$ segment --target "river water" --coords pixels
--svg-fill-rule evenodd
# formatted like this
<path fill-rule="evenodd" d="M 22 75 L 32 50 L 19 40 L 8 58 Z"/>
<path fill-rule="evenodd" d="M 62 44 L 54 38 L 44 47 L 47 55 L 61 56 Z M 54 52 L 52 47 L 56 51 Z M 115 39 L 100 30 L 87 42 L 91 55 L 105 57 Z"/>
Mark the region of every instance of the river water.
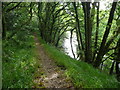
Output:
<path fill-rule="evenodd" d="M 71 35 L 70 31 L 66 31 L 68 32 L 65 32 L 65 34 L 67 38 L 64 38 L 63 46 L 64 50 L 65 53 L 71 57 L 74 58 L 72 51 L 71 45 L 70 42 L 70 37 Z M 76 33 L 74 32 L 73 31 L 72 39 L 72 43 L 73 49 L 75 56 L 76 59 L 77 57 L 77 44 L 78 46 L 77 41 Z"/>

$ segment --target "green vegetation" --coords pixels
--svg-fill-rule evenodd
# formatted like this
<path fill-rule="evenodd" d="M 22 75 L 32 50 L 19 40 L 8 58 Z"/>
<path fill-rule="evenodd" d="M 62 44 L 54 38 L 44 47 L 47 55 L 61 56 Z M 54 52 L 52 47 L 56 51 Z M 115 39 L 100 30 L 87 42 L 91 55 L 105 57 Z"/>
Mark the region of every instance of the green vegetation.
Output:
<path fill-rule="evenodd" d="M 34 41 L 33 37 L 30 32 L 26 30 L 26 31 L 19 32 L 21 31 L 19 31 L 13 38 L 8 41 L 3 40 L 3 51 L 4 49 L 3 56 L 3 60 L 2 64 L 3 70 L 2 68 L 3 74 L 3 86 L 1 87 L 6 88 L 31 88 L 32 84 L 33 74 L 35 70 L 35 65 L 36 61 L 35 56 L 33 52 L 34 52 Z M 22 37 L 19 37 L 19 35 L 22 35 Z"/>
<path fill-rule="evenodd" d="M 42 47 L 43 46 L 48 54 L 56 63 L 61 69 L 65 70 L 65 75 L 73 81 L 75 87 L 84 88 L 111 88 L 120 87 L 120 84 L 117 82 L 120 82 L 120 1 L 116 0 L 105 5 L 106 9 L 101 9 L 103 3 L 90 0 L 92 1 L 86 2 L 37 2 L 0 2 L 1 9 L 0 10 L 2 14 L 0 14 L 0 29 L 2 29 L 1 33 L 3 42 L 2 47 L 3 45 L 2 58 L 2 67 L 3 75 L 2 79 L 3 83 L 3 88 L 43 88 L 48 86 L 42 86 L 45 84 L 40 82 L 41 75 L 45 76 L 46 72 L 42 71 L 41 64 L 44 64 L 38 61 L 40 60 L 42 61 L 49 60 L 49 61 L 46 61 L 44 66 L 49 66 L 45 64 L 47 62 L 51 66 L 49 58 L 47 59 L 43 57 L 47 56 Z M 67 51 L 66 47 L 67 48 L 71 48 L 71 57 L 73 53 L 73 59 L 66 55 Z M 36 35 L 34 40 L 34 35 L 35 35 L 37 34 L 40 39 L 40 47 Z M 38 76 L 39 81 L 37 83 L 33 83 Z M 36 51 L 40 50 L 44 52 L 38 52 L 40 56 L 37 56 Z M 64 47 L 65 42 L 70 46 Z M 53 86 L 49 85 L 52 87 L 59 86 L 52 83 Z M 49 71 L 52 72 L 47 68 L 45 68 Z M 62 48 L 60 52 L 59 48 Z M 36 49 L 37 45 L 38 46 L 37 50 Z M 43 76 L 42 80 L 45 78 Z M 68 38 L 68 41 L 65 40 Z M 64 83 L 59 82 L 60 84 Z"/>
<path fill-rule="evenodd" d="M 78 61 L 75 61 L 77 60 L 73 59 L 66 55 L 65 54 L 54 47 L 48 44 L 44 44 L 46 43 L 44 41 L 40 39 L 40 42 L 42 42 L 44 47 L 44 48 L 50 57 L 57 63 L 57 65 L 64 69 L 65 67 L 65 70 L 66 68 L 65 73 L 68 77 L 69 78 L 71 79 L 75 86 L 75 87 L 80 88 L 80 87 L 83 88 L 117 88 L 119 86 L 117 81 L 114 76 L 107 75 L 106 73 L 101 72 L 97 69 L 93 68 L 93 66 L 81 61 L 82 62 Z"/>

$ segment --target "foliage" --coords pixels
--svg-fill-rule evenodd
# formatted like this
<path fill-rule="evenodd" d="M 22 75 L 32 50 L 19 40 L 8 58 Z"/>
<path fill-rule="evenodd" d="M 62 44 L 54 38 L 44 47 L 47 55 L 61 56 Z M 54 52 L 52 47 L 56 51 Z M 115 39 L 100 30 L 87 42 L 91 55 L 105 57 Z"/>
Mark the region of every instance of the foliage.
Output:
<path fill-rule="evenodd" d="M 4 40 L 3 43 L 3 55 L 2 59 L 3 59 L 2 65 L 3 69 L 2 67 L 3 75 L 3 88 L 31 88 L 32 84 L 33 76 L 35 74 L 33 74 L 35 70 L 35 65 L 36 61 L 35 57 L 33 53 L 34 49 L 34 40 L 32 34 L 31 36 L 27 30 L 25 31 L 18 31 L 20 32 L 13 37 L 14 40 L 11 39 L 7 41 Z M 14 41 L 15 39 L 15 43 Z M 23 37 L 20 37 L 21 36 Z"/>
<path fill-rule="evenodd" d="M 39 35 L 44 41 L 40 41 L 44 43 L 47 42 L 48 44 L 44 44 L 45 49 L 49 54 L 56 62 L 58 66 L 62 66 L 66 69 L 66 73 L 72 80 L 76 87 L 93 87 L 97 88 L 106 87 L 117 87 L 117 82 L 114 77 L 115 76 L 110 76 L 103 73 L 95 69 L 91 65 L 97 68 L 101 67 L 104 72 L 108 72 L 111 71 L 111 74 L 115 73 L 118 78 L 120 77 L 119 62 L 119 58 L 120 52 L 119 48 L 120 38 L 120 27 L 119 23 L 120 19 L 120 2 L 109 3 L 106 10 L 100 10 L 100 3 L 98 2 L 60 2 L 62 3 L 56 2 L 49 3 L 45 2 L 39 2 L 35 3 L 31 2 L 3 2 L 2 5 L 2 24 L 3 32 L 2 31 L 3 40 L 3 87 L 8 88 L 19 87 L 23 88 L 24 87 L 31 87 L 32 83 L 31 83 L 33 76 L 32 74 L 36 68 L 36 64 L 35 57 L 33 53 L 34 47 L 33 34 L 37 31 Z M 72 46 L 72 37 L 73 33 L 72 32 L 76 33 L 77 41 L 78 45 L 77 47 L 78 57 L 81 61 L 76 61 L 72 59 L 55 49 L 54 47 L 59 47 L 60 41 L 66 36 L 64 32 L 71 31 L 71 48 Z M 84 61 L 92 65 L 85 64 L 83 61 Z M 107 64 L 107 68 L 103 67 Z M 49 46 L 50 43 L 54 46 L 52 46 Z M 74 56 L 74 51 L 72 51 L 72 52 Z M 114 64 L 115 61 L 115 66 Z"/>

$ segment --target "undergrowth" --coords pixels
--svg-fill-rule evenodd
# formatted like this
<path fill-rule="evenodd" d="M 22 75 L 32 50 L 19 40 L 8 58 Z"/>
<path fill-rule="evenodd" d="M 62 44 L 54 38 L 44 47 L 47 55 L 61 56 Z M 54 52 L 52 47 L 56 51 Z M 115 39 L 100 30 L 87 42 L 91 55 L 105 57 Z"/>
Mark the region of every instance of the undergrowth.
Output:
<path fill-rule="evenodd" d="M 45 43 L 42 39 L 39 38 L 41 43 L 43 43 L 44 48 L 50 57 L 54 60 L 55 60 L 55 61 L 58 66 L 61 66 L 67 69 L 65 71 L 65 75 L 67 75 L 70 79 L 71 77 L 71 79 L 73 83 L 76 88 L 115 88 L 119 87 L 118 83 L 115 77 L 113 76 L 111 76 L 105 73 L 101 72 L 97 69 L 96 69 L 90 65 L 84 62 L 75 60 L 76 59 L 73 59 L 66 55 L 62 52 L 55 48 L 55 47 Z"/>
<path fill-rule="evenodd" d="M 33 74 L 35 70 L 35 64 L 36 62 L 35 57 L 33 53 L 34 49 L 34 41 L 33 37 L 29 31 L 25 30 L 23 31 L 17 31 L 16 35 L 14 35 L 11 39 L 7 40 L 3 40 L 3 47 L 2 68 L 2 75 L 3 73 L 2 78 L 3 78 L 2 81 L 2 87 L 5 88 L 31 88 L 32 84 Z"/>

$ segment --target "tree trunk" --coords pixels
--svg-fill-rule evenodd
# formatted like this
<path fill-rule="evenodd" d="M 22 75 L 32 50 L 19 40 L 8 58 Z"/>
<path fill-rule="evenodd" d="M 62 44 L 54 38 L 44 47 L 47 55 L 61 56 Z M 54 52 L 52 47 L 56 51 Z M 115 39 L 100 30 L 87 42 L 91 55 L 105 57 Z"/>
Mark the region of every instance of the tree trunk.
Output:
<path fill-rule="evenodd" d="M 94 48 L 95 50 L 93 54 L 93 60 L 92 61 L 94 62 L 95 57 L 97 53 L 97 47 L 98 37 L 99 25 L 99 3 L 98 1 L 97 12 L 96 22 L 97 21 L 96 27 L 95 40 Z"/>
<path fill-rule="evenodd" d="M 109 17 L 108 21 L 105 32 L 103 37 L 102 42 L 100 46 L 99 52 L 96 58 L 96 61 L 94 63 L 94 67 L 99 67 L 100 64 L 105 53 L 104 54 L 105 50 L 105 45 L 109 34 L 112 23 L 114 15 L 115 10 L 117 3 L 118 2 L 113 2 L 112 6 Z"/>
<path fill-rule="evenodd" d="M 77 7 L 76 8 L 76 3 L 74 1 L 73 5 L 75 10 L 76 18 L 77 25 L 78 31 L 80 38 L 81 46 L 83 47 L 81 47 L 84 52 L 83 40 L 82 42 L 82 37 L 80 29 L 80 23 L 78 22 L 80 22 L 78 18 Z"/>
<path fill-rule="evenodd" d="M 111 66 L 109 74 L 112 75 L 113 73 L 115 61 L 114 61 Z"/>
<path fill-rule="evenodd" d="M 72 38 L 73 30 L 75 29 L 71 30 L 70 42 L 71 46 L 72 53 L 74 57 L 75 60 L 75 55 L 73 49 L 72 42 Z"/>
<path fill-rule="evenodd" d="M 80 21 L 79 21 L 77 9 L 76 4 L 74 1 L 73 4 L 75 12 L 76 18 L 75 16 L 76 22 L 76 31 L 78 44 L 79 51 L 80 51 L 84 52 L 84 48 L 82 39 L 82 35 L 80 29 Z M 80 40 L 79 38 L 80 36 Z M 81 46 L 81 47 L 80 48 L 80 46 Z M 79 53 L 78 52 L 78 54 L 79 54 Z M 82 56 L 83 58 L 83 55 Z"/>
<path fill-rule="evenodd" d="M 92 30 L 91 20 L 90 7 L 90 2 L 82 2 L 84 14 L 84 18 L 85 22 L 84 20 L 85 34 L 85 61 L 89 63 L 92 63 L 92 50 L 91 46 L 92 44 L 91 40 Z"/>

